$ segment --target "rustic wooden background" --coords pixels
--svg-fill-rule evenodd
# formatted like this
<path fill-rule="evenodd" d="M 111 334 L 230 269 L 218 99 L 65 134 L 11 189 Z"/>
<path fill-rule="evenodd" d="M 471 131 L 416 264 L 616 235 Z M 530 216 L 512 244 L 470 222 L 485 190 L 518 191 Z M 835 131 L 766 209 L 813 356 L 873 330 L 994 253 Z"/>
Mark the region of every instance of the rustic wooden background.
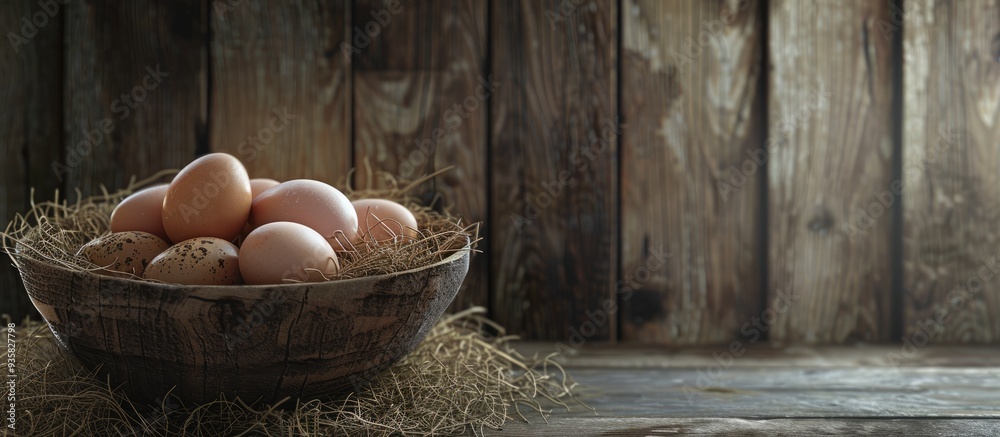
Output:
<path fill-rule="evenodd" d="M 737 339 L 814 343 L 917 341 L 990 343 L 1000 341 L 1000 285 L 994 278 L 1000 233 L 1000 126 L 1000 2 L 927 0 L 762 1 L 630 0 L 267 1 L 263 0 L 82 1 L 9 0 L 0 9 L 0 27 L 9 42 L 0 46 L 0 146 L 4 162 L 0 184 L 0 218 L 26 210 L 32 186 L 39 201 L 57 189 L 88 194 L 188 162 L 199 154 L 224 150 L 241 158 L 254 177 L 315 178 L 338 184 L 355 167 L 354 184 L 368 180 L 364 163 L 402 175 L 419 175 L 454 164 L 456 169 L 427 183 L 418 193 L 428 202 L 436 198 L 471 222 L 483 221 L 484 243 L 455 306 L 483 305 L 514 334 L 575 345 L 594 340 L 684 345 L 722 343 Z M 19 317 L 30 308 L 15 271 L 5 262 L 0 269 L 0 311 Z M 87 148 L 88 132 L 109 124 L 114 129 Z M 158 65 L 167 75 L 159 82 L 144 79 Z"/>

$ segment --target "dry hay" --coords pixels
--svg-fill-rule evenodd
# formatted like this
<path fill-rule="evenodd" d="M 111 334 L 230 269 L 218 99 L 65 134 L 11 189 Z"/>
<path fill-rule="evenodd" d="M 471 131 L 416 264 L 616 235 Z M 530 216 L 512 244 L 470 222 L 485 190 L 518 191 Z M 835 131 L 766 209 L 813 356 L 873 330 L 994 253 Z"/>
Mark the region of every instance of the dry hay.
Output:
<path fill-rule="evenodd" d="M 472 308 L 459 314 L 443 317 L 413 352 L 374 379 L 367 388 L 338 398 L 304 402 L 287 400 L 263 407 L 223 398 L 204 405 L 183 405 L 170 398 L 155 406 L 133 404 L 122 392 L 97 378 L 94 369 L 86 369 L 68 352 L 59 347 L 47 325 L 36 322 L 18 333 L 17 435 L 196 435 L 440 435 L 499 428 L 508 419 L 526 420 L 523 408 L 545 416 L 554 406 L 566 407 L 574 385 L 552 356 L 525 358 L 512 349 L 503 328 L 485 318 L 483 308 Z M 29 256 L 79 271 L 100 269 L 76 252 L 83 244 L 109 231 L 109 215 L 117 203 L 134 191 L 175 171 L 164 171 L 144 181 L 130 183 L 126 189 L 69 203 L 58 200 L 35 204 L 27 214 L 17 216 L 2 234 L 4 248 L 16 263 L 19 256 Z M 344 190 L 350 199 L 377 197 L 398 201 L 412 210 L 421 226 L 417 239 L 377 244 L 368 240 L 359 249 L 340 258 L 341 272 L 331 280 L 404 271 L 438 262 L 471 242 L 470 251 L 478 240 L 478 224 L 467 226 L 454 216 L 419 205 L 407 192 L 434 174 L 404 186 L 384 174 L 389 188 L 377 190 Z"/>
<path fill-rule="evenodd" d="M 158 405 L 137 405 L 76 361 L 67 351 L 59 347 L 47 325 L 33 322 L 18 332 L 17 435 L 32 436 L 74 435 L 198 436 L 383 435 L 437 435 L 473 432 L 480 435 L 485 428 L 499 429 L 507 419 L 528 420 L 527 411 L 545 416 L 553 406 L 567 407 L 574 385 L 562 368 L 553 360 L 554 356 L 526 358 L 510 348 L 511 336 L 504 335 L 503 329 L 484 317 L 484 308 L 472 308 L 455 315 L 445 315 L 412 353 L 381 374 L 365 390 L 334 399 L 297 402 L 288 400 L 264 407 L 250 406 L 239 400 L 220 399 L 204 405 L 184 405 L 169 397 Z M 486 334 L 492 329 L 497 335 Z"/>
<path fill-rule="evenodd" d="M 465 250 L 467 238 L 470 243 L 468 250 L 474 250 L 478 242 L 479 223 L 467 225 L 447 212 L 440 213 L 420 204 L 408 194 L 412 189 L 439 172 L 403 186 L 389 175 L 382 174 L 386 181 L 387 189 L 354 190 L 349 187 L 343 192 L 352 200 L 363 198 L 385 198 L 401 203 L 413 212 L 420 226 L 415 238 L 400 236 L 389 242 L 376 242 L 369 237 L 350 251 L 338 253 L 339 272 L 328 280 L 346 279 L 394 273 L 426 266 L 443 260 L 458 250 Z M 17 266 L 19 256 L 26 256 L 65 267 L 72 271 L 97 270 L 101 268 L 78 253 L 79 248 L 88 242 L 109 232 L 111 212 L 120 201 L 135 191 L 177 171 L 168 169 L 142 181 L 130 183 L 128 187 L 118 192 L 83 198 L 72 204 L 60 199 L 57 191 L 55 201 L 32 203 L 32 208 L 25 214 L 18 214 L 1 234 L 4 250 L 16 255 L 11 257 Z M 368 226 L 374 227 L 382 225 L 369 218 Z M 143 279 L 129 274 L 132 279 Z"/>

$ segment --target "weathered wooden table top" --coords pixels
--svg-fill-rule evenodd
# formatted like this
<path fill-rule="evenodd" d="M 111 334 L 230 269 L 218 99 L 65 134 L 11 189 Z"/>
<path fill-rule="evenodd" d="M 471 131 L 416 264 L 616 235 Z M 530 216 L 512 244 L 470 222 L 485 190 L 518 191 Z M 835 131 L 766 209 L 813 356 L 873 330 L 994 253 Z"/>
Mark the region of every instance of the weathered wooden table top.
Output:
<path fill-rule="evenodd" d="M 558 436 L 716 434 L 759 435 L 861 435 L 1000 435 L 1000 347 L 926 347 L 914 351 L 893 346 L 794 347 L 757 347 L 736 358 L 726 354 L 726 347 L 673 350 L 621 346 L 586 347 L 567 355 L 562 362 L 579 386 L 580 399 L 597 411 L 575 406 L 554 409 L 547 423 L 536 416 L 529 416 L 530 423 L 511 421 L 500 431 L 488 431 L 486 435 L 554 435 Z M 517 347 L 524 353 L 552 351 L 552 344 L 523 343 Z"/>

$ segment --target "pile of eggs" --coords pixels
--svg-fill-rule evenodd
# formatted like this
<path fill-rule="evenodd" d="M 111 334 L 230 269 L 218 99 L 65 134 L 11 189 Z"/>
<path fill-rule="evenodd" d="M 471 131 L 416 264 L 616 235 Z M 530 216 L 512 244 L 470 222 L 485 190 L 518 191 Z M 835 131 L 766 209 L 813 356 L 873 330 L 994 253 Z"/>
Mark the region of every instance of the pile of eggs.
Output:
<path fill-rule="evenodd" d="M 351 202 L 340 190 L 320 181 L 301 179 L 281 183 L 270 179 L 251 179 L 239 159 L 224 153 L 213 153 L 197 159 L 181 170 L 169 184 L 150 187 L 130 195 L 115 208 L 110 218 L 110 232 L 84 245 L 79 253 L 101 268 L 96 273 L 112 275 L 129 275 L 169 283 L 196 285 L 278 284 L 289 282 L 320 282 L 336 275 L 339 270 L 338 253 L 355 249 L 363 240 L 376 243 L 417 237 L 416 218 L 406 207 L 386 199 L 364 199 Z"/>

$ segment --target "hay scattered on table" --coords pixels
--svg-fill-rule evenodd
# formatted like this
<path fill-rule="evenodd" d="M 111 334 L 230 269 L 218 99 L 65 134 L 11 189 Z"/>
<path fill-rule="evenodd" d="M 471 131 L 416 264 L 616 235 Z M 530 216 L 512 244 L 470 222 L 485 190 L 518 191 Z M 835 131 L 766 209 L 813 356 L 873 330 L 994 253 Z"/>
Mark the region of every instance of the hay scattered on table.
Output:
<path fill-rule="evenodd" d="M 233 435 L 441 435 L 500 428 L 507 419 L 526 420 L 532 416 L 544 418 L 548 411 L 542 405 L 567 407 L 574 384 L 553 356 L 526 358 L 512 349 L 503 329 L 484 317 L 485 310 L 479 307 L 443 317 L 419 346 L 411 354 L 377 377 L 367 389 L 341 398 L 296 403 L 289 401 L 266 407 L 252 407 L 239 400 L 220 399 L 205 405 L 180 405 L 170 398 L 155 406 L 132 404 L 125 395 L 98 379 L 58 345 L 47 325 L 36 322 L 20 329 L 17 353 L 18 370 L 18 435 L 44 436 L 57 435 L 181 435 L 204 436 Z M 492 330 L 500 335 L 486 334 Z"/>

